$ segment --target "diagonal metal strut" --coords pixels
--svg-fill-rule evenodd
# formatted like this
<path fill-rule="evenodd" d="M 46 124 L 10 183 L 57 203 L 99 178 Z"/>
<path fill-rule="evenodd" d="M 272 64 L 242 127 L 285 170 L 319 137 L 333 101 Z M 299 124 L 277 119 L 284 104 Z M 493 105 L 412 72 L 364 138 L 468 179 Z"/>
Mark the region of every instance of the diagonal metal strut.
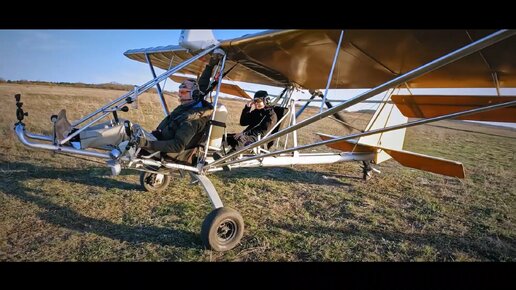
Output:
<path fill-rule="evenodd" d="M 220 46 L 218 44 L 203 51 L 197 55 L 179 64 L 150 81 L 140 86 L 118 98 L 92 113 L 77 121 L 72 124 L 72 128 L 80 124 L 98 114 L 102 112 L 103 114 L 87 124 L 83 127 L 71 134 L 67 136 L 64 140 L 60 141 L 60 145 L 64 144 L 74 137 L 99 120 L 107 116 L 110 112 L 105 110 L 110 107 L 120 102 L 119 106 L 122 106 L 127 103 L 127 98 L 134 100 L 138 97 L 137 96 L 148 90 L 161 82 L 176 72 L 180 70 L 189 65 L 198 59 L 209 53 Z"/>
<path fill-rule="evenodd" d="M 296 148 L 290 148 L 288 149 L 260 155 L 236 160 L 225 163 L 229 165 L 236 163 L 244 162 L 256 159 L 272 156 L 310 148 L 325 145 L 360 137 L 406 128 L 424 124 L 438 121 L 477 113 L 516 105 L 516 101 L 512 101 L 483 107 L 465 111 L 453 113 L 431 118 L 411 122 L 378 129 L 373 130 L 361 133 L 352 134 L 338 138 L 328 140 L 316 143 L 300 146 Z"/>

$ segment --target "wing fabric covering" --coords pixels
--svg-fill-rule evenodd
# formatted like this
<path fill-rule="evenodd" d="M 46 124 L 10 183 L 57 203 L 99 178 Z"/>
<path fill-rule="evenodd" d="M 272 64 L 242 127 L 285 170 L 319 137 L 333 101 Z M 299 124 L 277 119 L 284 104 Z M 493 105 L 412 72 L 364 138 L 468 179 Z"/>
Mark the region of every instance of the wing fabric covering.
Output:
<path fill-rule="evenodd" d="M 441 96 L 419 95 L 393 95 L 391 99 L 404 116 L 411 118 L 430 118 L 463 111 L 512 101 L 516 100 L 516 97 L 498 96 Z M 516 106 L 512 106 L 458 117 L 455 119 L 466 120 L 486 121 L 501 122 L 516 122 Z"/>
<path fill-rule="evenodd" d="M 490 34 L 495 30 L 345 30 L 330 88 L 372 88 L 403 74 Z M 231 80 L 283 87 L 291 83 L 306 89 L 325 89 L 341 30 L 287 30 L 266 32 L 225 41 L 220 44 L 227 53 L 227 68 L 238 64 L 226 77 Z M 407 84 L 412 88 L 477 88 L 496 87 L 495 78 L 501 88 L 516 87 L 516 59 L 513 54 L 516 49 L 516 36 L 505 40 L 411 81 Z M 154 48 L 127 51 L 124 55 L 137 61 L 146 62 L 144 53 L 148 53 L 154 65 L 163 69 L 168 69 L 172 59 L 172 65 L 176 65 L 193 55 L 184 49 L 169 50 Z M 179 72 L 186 74 L 199 75 L 210 56 L 206 56 Z"/>

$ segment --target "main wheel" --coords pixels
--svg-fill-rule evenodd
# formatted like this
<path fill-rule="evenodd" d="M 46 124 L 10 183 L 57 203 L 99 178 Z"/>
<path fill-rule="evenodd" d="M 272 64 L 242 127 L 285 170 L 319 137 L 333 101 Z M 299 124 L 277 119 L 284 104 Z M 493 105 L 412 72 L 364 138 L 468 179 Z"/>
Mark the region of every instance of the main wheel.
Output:
<path fill-rule="evenodd" d="M 163 191 L 167 188 L 170 183 L 171 179 L 171 176 L 157 173 L 145 172 L 141 172 L 140 177 L 140 183 L 142 187 L 146 190 L 150 192 L 159 192 Z"/>
<path fill-rule="evenodd" d="M 244 228 L 244 224 L 242 216 L 236 210 L 226 207 L 222 207 L 216 209 L 209 213 L 202 224 L 201 233 L 201 237 L 203 242 L 206 247 L 218 252 L 221 252 L 230 250 L 237 246 L 243 236 Z"/>

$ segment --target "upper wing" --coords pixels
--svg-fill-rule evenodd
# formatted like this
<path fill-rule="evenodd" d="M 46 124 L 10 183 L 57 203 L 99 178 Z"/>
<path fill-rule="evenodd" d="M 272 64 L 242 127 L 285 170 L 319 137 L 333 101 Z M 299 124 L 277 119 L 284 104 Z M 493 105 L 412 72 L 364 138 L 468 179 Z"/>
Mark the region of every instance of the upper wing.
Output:
<path fill-rule="evenodd" d="M 226 63 L 226 70 L 233 69 L 225 78 L 236 81 L 241 81 L 282 87 L 288 84 L 289 80 L 284 76 L 269 69 L 253 63 L 249 63 L 244 60 L 237 57 L 228 57 Z M 177 65 L 193 56 L 191 52 L 179 46 L 170 45 L 166 46 L 150 48 L 134 49 L 126 51 L 124 55 L 131 59 L 146 63 L 146 59 L 145 54 L 148 54 L 153 65 L 162 69 L 167 70 L 172 67 Z M 209 60 L 209 56 L 204 56 L 178 72 L 184 74 L 200 75 Z M 221 45 L 227 52 L 227 46 L 229 45 L 229 41 L 225 41 Z"/>
<path fill-rule="evenodd" d="M 486 30 L 346 30 L 330 88 L 371 88 L 383 83 L 494 32 Z M 222 42 L 221 46 L 228 54 L 227 68 L 237 65 L 227 76 L 231 80 L 278 86 L 294 83 L 306 89 L 320 89 L 325 88 L 340 34 L 340 30 L 287 30 L 285 31 L 270 31 Z M 409 86 L 415 88 L 462 88 L 495 87 L 496 79 L 501 87 L 516 87 L 516 59 L 514 55 L 516 48 L 516 37 L 512 37 L 409 82 Z M 174 66 L 192 55 L 184 50 L 165 51 L 157 48 L 149 51 L 153 64 L 167 70 L 172 62 Z M 208 57 L 185 68 L 180 72 L 196 75 L 200 74 Z M 129 58 L 145 62 L 144 50 L 134 50 L 124 53 Z"/>

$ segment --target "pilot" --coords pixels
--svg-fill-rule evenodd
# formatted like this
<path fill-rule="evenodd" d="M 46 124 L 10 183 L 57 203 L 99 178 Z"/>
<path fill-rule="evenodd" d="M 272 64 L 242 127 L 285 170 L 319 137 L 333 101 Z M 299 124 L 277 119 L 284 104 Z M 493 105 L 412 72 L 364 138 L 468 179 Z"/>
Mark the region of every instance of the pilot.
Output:
<path fill-rule="evenodd" d="M 268 92 L 261 90 L 255 93 L 253 100 L 246 104 L 243 109 L 240 118 L 240 125 L 248 127 L 243 132 L 235 134 L 227 134 L 227 143 L 231 148 L 228 154 L 241 149 L 257 141 L 259 136 L 263 137 L 268 132 L 272 129 L 277 122 L 277 117 L 272 106 L 269 103 Z M 221 159 L 225 152 L 220 151 L 213 154 L 215 160 Z M 229 168 L 225 167 L 226 171 Z"/>
<path fill-rule="evenodd" d="M 181 104 L 175 109 L 158 125 L 156 129 L 151 134 L 158 140 L 150 140 L 154 138 L 145 138 L 146 134 L 141 134 L 138 142 L 140 147 L 148 151 L 160 151 L 176 161 L 188 164 L 192 164 L 192 158 L 195 154 L 198 146 L 204 136 L 205 128 L 213 111 L 213 106 L 208 102 L 203 99 L 209 86 L 209 82 L 214 66 L 220 62 L 224 52 L 218 48 L 214 52 L 209 62 L 206 66 L 198 82 L 193 79 L 187 79 L 180 84 L 178 92 Z"/>

